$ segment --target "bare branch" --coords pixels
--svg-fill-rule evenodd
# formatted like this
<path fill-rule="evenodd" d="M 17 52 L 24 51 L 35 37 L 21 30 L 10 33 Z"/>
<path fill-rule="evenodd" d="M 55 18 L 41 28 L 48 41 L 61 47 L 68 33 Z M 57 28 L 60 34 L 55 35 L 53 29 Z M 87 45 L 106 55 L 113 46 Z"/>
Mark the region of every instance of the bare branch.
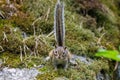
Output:
<path fill-rule="evenodd" d="M 7 63 L 5 62 L 10 58 L 8 57 L 3 57 L 3 63 Z"/>
<path fill-rule="evenodd" d="M 0 52 L 3 52 L 4 50 L 2 46 L 0 46 L 1 50 Z"/>
<path fill-rule="evenodd" d="M 4 36 L 3 40 L 8 42 L 7 36 L 5 32 L 3 30 L 3 34 Z"/>
<path fill-rule="evenodd" d="M 37 50 L 39 42 L 39 38 L 37 37 L 35 37 L 35 43 L 34 52 L 35 58 L 38 54 L 38 50 Z"/>
<path fill-rule="evenodd" d="M 41 17 L 37 18 L 32 24 L 33 25 L 39 20 L 41 20 Z"/>
<path fill-rule="evenodd" d="M 48 37 L 49 37 L 54 34 L 54 30 L 50 32 L 47 36 Z"/>
<path fill-rule="evenodd" d="M 23 61 L 22 52 L 22 47 L 20 45 L 20 57 L 21 63 Z"/>
<path fill-rule="evenodd" d="M 24 42 L 23 46 L 23 50 L 24 50 L 25 57 L 27 57 L 26 52 L 26 46 Z"/>
<path fill-rule="evenodd" d="M 41 20 L 41 17 L 40 17 L 36 19 L 32 24 L 34 32 L 34 37 L 36 35 L 35 26 L 34 24 L 39 20 Z"/>
<path fill-rule="evenodd" d="M 116 63 L 113 71 L 115 71 L 118 67 L 119 62 L 117 61 Z"/>
<path fill-rule="evenodd" d="M 31 56 L 33 52 L 32 51 L 25 43 L 25 42 L 27 39 L 26 37 L 23 41 L 23 46 L 25 57 L 27 57 L 27 55 L 26 50 L 30 51 L 31 55 L 30 53 Z"/>
<path fill-rule="evenodd" d="M 97 44 L 101 44 L 101 41 L 103 37 L 106 33 L 103 33 L 100 37 L 97 42 Z"/>
<path fill-rule="evenodd" d="M 50 10 L 50 8 L 48 8 L 48 12 L 47 10 L 45 21 L 47 21 L 49 16 Z"/>
<path fill-rule="evenodd" d="M 6 17 L 4 16 L 2 11 L 0 11 L 0 16 L 4 19 Z"/>

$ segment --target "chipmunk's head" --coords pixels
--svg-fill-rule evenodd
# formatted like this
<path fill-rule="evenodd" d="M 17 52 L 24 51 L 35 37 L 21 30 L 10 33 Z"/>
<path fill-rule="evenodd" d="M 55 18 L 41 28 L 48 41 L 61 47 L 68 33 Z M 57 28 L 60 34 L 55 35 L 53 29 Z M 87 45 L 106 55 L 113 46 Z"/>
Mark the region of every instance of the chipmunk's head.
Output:
<path fill-rule="evenodd" d="M 65 47 L 60 46 L 56 46 L 54 52 L 54 56 L 56 59 L 60 59 L 63 60 L 67 58 L 68 52 L 67 48 Z"/>

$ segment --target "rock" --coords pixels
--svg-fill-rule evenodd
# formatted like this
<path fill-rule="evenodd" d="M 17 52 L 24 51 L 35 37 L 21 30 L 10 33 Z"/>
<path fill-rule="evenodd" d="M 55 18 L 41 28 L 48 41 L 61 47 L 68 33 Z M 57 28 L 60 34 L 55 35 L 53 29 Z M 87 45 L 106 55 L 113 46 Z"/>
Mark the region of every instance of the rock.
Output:
<path fill-rule="evenodd" d="M 103 70 L 101 70 L 96 76 L 96 80 L 111 80 L 109 75 Z"/>
<path fill-rule="evenodd" d="M 78 60 L 88 65 L 89 65 L 94 61 L 91 59 L 89 59 L 85 57 L 76 55 L 72 55 L 72 60 L 71 58 L 70 63 L 73 65 L 77 65 L 77 60 Z"/>
<path fill-rule="evenodd" d="M 68 78 L 64 77 L 57 77 L 52 80 L 70 80 Z"/>
<path fill-rule="evenodd" d="M 0 80 L 36 80 L 36 78 L 35 78 L 40 72 L 34 68 L 30 69 L 25 68 L 21 69 L 17 68 L 6 68 L 8 67 L 4 68 L 2 69 L 4 70 L 0 71 Z"/>

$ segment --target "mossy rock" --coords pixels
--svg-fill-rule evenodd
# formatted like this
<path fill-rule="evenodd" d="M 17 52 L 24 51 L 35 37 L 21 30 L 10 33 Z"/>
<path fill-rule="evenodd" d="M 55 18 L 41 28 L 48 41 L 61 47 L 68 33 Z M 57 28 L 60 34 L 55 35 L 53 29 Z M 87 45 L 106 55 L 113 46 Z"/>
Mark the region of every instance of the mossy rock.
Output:
<path fill-rule="evenodd" d="M 107 61 L 105 60 L 94 60 L 92 64 L 88 65 L 83 63 L 84 62 L 78 61 L 79 64 L 78 65 L 74 67 L 70 67 L 69 65 L 69 69 L 68 67 L 67 71 L 62 70 L 64 69 L 59 69 L 56 71 L 54 71 L 54 69 L 52 65 L 50 65 L 49 61 L 46 65 L 45 63 L 44 71 L 43 69 L 40 69 L 40 73 L 42 70 L 43 74 L 38 75 L 37 78 L 39 80 L 43 80 L 41 79 L 48 80 L 53 80 L 58 77 L 64 77 L 71 80 L 92 80 L 96 79 L 96 74 L 100 72 L 102 70 L 108 71 L 109 70 L 109 66 Z"/>

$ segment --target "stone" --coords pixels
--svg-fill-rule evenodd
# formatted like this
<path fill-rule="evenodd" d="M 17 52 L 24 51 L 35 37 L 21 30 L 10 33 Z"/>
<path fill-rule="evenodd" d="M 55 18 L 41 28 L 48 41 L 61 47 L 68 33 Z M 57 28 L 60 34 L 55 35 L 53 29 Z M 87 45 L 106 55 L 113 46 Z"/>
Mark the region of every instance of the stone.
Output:
<path fill-rule="evenodd" d="M 68 78 L 64 77 L 57 77 L 52 80 L 70 80 Z"/>
<path fill-rule="evenodd" d="M 29 69 L 25 68 L 21 69 L 17 68 L 10 68 L 7 67 L 3 68 L 0 72 L 0 80 L 36 80 L 36 76 L 39 74 L 41 73 L 36 69 L 35 68 Z"/>

